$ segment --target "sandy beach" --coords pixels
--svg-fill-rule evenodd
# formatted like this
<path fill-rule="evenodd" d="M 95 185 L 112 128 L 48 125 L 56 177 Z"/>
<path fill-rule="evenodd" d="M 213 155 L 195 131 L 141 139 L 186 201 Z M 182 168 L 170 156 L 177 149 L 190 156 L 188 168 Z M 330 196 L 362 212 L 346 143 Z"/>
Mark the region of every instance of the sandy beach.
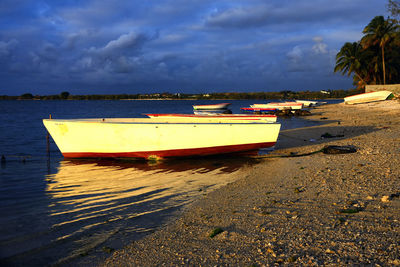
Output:
<path fill-rule="evenodd" d="M 260 164 L 244 167 L 238 172 L 236 181 L 203 196 L 183 210 L 178 218 L 154 233 L 112 254 L 102 265 L 109 266 L 254 266 L 287 265 L 370 265 L 387 266 L 400 265 L 400 116 L 400 102 L 395 100 L 355 105 L 336 104 L 316 107 L 306 119 L 322 122 L 318 126 L 282 131 L 275 151 L 261 159 Z M 328 145 L 351 146 L 357 152 L 342 154 L 325 154 L 320 150 Z"/>

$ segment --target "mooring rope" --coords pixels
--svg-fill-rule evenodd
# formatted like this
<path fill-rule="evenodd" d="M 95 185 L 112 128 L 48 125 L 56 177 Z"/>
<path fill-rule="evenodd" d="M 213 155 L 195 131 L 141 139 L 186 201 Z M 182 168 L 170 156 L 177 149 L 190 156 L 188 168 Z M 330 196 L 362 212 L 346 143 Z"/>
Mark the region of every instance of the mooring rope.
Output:
<path fill-rule="evenodd" d="M 323 149 L 321 149 L 319 150 L 307 153 L 299 154 L 291 153 L 287 155 L 262 155 L 256 156 L 253 158 L 282 158 L 295 157 L 299 157 L 306 156 L 318 153 L 323 152 Z"/>
<path fill-rule="evenodd" d="M 321 149 L 314 151 L 306 153 L 301 154 L 297 154 L 292 152 L 290 154 L 286 155 L 261 155 L 254 157 L 257 158 L 279 158 L 296 157 L 300 157 L 307 156 L 319 153 L 321 152 L 325 154 L 339 154 L 354 153 L 358 150 L 353 146 L 344 146 L 328 145 L 330 146 L 326 146 Z"/>

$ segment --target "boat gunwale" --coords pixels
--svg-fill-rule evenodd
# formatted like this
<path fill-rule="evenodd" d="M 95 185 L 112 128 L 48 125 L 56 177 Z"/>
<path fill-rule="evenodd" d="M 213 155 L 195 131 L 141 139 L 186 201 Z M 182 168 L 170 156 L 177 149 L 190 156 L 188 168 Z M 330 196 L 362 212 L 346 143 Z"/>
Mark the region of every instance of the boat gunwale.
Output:
<path fill-rule="evenodd" d="M 273 111 L 279 110 L 276 108 L 270 108 L 254 107 L 242 107 L 239 109 L 244 110 L 248 110 L 259 109 Z M 273 115 L 271 116 L 275 116 L 277 115 Z"/>
<path fill-rule="evenodd" d="M 280 103 L 269 103 L 263 104 L 259 103 L 261 104 L 255 103 L 257 104 L 253 104 L 250 106 L 257 106 L 261 105 L 260 106 L 262 105 L 269 106 L 267 105 L 283 107 L 289 106 L 287 107 L 292 106 L 303 106 L 303 103 L 288 104 Z"/>
<path fill-rule="evenodd" d="M 259 125 L 266 124 L 270 125 L 273 124 L 281 124 L 276 122 L 261 120 L 252 120 L 251 122 L 244 120 L 236 120 L 227 122 L 223 121 L 213 122 L 200 121 L 192 122 L 166 122 L 168 121 L 162 122 L 153 121 L 145 122 L 135 122 L 113 121 L 109 121 L 101 119 L 43 119 L 43 121 L 51 121 L 56 123 L 59 122 L 87 123 L 108 124 L 119 124 L 150 125 L 188 125 L 205 125 L 209 124 L 214 125 L 226 125 L 239 124 L 248 125 L 255 124 Z M 146 119 L 148 118 L 143 118 Z"/>
<path fill-rule="evenodd" d="M 156 114 L 149 113 L 144 115 L 157 117 L 161 118 L 169 116 L 175 117 L 192 118 L 208 118 L 212 119 L 217 118 L 215 119 L 221 118 L 228 119 L 232 118 L 233 119 L 237 119 L 256 118 L 271 118 L 278 117 L 275 115 L 269 114 L 261 115 L 263 114 L 256 115 L 258 114 L 253 115 L 241 114 L 230 114 L 210 115 L 206 115 L 186 114 L 162 114 L 164 113 Z M 239 115 L 240 116 L 235 116 L 235 115 Z"/>

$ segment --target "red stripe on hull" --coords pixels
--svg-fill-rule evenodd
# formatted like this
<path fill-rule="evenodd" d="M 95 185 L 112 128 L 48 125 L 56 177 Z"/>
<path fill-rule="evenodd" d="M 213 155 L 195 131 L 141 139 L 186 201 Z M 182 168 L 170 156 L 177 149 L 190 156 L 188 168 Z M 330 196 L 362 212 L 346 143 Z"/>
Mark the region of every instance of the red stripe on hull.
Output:
<path fill-rule="evenodd" d="M 260 108 L 254 107 L 256 108 L 239 108 L 242 110 L 246 110 L 251 111 L 256 110 L 271 111 L 275 111 L 278 109 L 274 108 Z M 270 115 L 273 116 L 275 115 Z"/>
<path fill-rule="evenodd" d="M 73 152 L 63 153 L 64 158 L 147 158 L 155 156 L 160 158 L 175 157 L 202 156 L 221 154 L 230 154 L 234 153 L 250 151 L 254 151 L 262 148 L 266 148 L 274 146 L 276 142 L 266 142 L 264 143 L 247 144 L 226 146 L 210 147 L 202 148 L 180 149 L 173 150 L 153 151 L 125 152 L 101 153 L 103 152 Z"/>
<path fill-rule="evenodd" d="M 269 118 L 274 118 L 277 116 L 273 115 L 244 115 L 240 114 L 240 116 L 230 115 L 201 115 L 183 114 L 144 114 L 148 116 L 159 117 L 174 117 L 181 118 L 179 117 L 199 118 L 215 118 L 222 119 L 220 118 L 239 119 L 244 119 L 248 120 L 250 119 Z M 247 108 L 243 108 L 241 109 L 245 109 Z M 274 110 L 276 109 L 272 109 L 270 110 Z"/>

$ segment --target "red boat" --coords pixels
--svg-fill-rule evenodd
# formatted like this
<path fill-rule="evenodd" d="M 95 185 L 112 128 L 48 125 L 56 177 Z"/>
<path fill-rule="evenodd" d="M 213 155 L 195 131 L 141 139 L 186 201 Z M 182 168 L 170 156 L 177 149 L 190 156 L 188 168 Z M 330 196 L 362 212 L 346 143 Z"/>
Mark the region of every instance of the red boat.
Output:
<path fill-rule="evenodd" d="M 243 110 L 241 111 L 248 112 L 252 112 L 269 113 L 273 113 L 279 110 L 275 108 L 263 108 L 259 107 L 261 108 L 255 107 L 244 107 L 239 109 Z"/>
<path fill-rule="evenodd" d="M 277 116 L 273 115 L 258 115 L 236 114 L 209 114 L 205 115 L 195 114 L 143 114 L 151 118 L 158 118 L 179 119 L 202 120 L 222 120 L 224 121 L 229 120 L 252 121 L 256 121 L 260 120 L 263 121 L 276 122 L 277 118 Z"/>

